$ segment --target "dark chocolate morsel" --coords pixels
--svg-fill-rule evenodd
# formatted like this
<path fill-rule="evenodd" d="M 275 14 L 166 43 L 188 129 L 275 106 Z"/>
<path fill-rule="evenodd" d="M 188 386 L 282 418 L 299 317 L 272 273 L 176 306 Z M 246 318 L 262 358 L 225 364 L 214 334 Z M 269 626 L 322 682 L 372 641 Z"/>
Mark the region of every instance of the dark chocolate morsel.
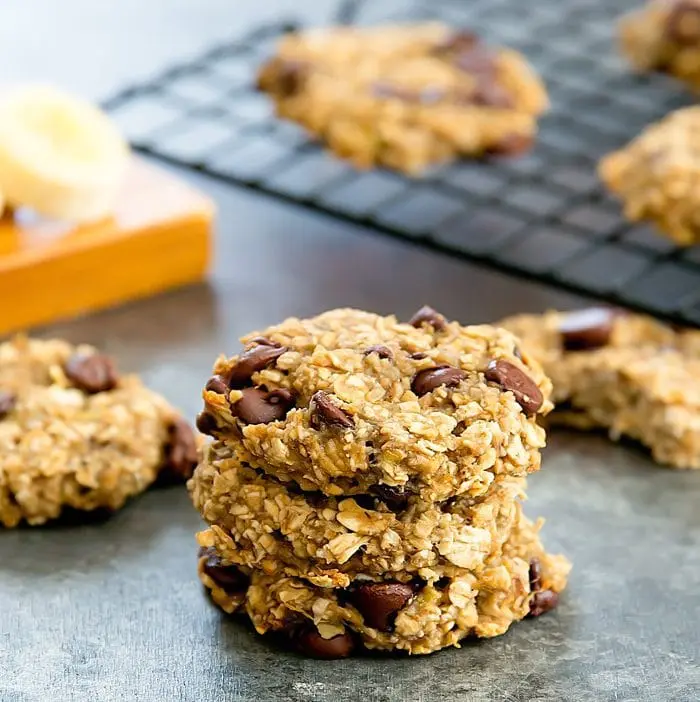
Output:
<path fill-rule="evenodd" d="M 539 590 L 533 594 L 530 603 L 529 616 L 536 617 L 549 612 L 557 606 L 559 602 L 559 595 L 551 590 Z"/>
<path fill-rule="evenodd" d="M 529 580 L 531 592 L 536 592 L 542 589 L 542 571 L 541 564 L 538 558 L 533 558 L 530 563 L 529 572 Z"/>
<path fill-rule="evenodd" d="M 413 391 L 417 396 L 422 396 L 433 391 L 437 388 L 444 385 L 450 387 L 456 385 L 466 377 L 466 372 L 458 368 L 447 365 L 442 365 L 436 367 L 425 369 L 417 372 L 414 376 L 411 385 Z"/>
<path fill-rule="evenodd" d="M 415 595 L 414 589 L 410 585 L 397 582 L 386 582 L 382 583 L 363 583 L 352 588 L 348 594 L 348 599 L 358 610 L 362 614 L 365 624 L 380 631 L 387 631 L 391 629 L 396 615 Z"/>
<path fill-rule="evenodd" d="M 109 356 L 102 354 L 88 354 L 76 353 L 67 360 L 64 367 L 64 373 L 73 386 L 90 394 L 94 394 L 114 389 L 118 382 L 118 375 L 113 361 Z"/>
<path fill-rule="evenodd" d="M 12 393 L 6 391 L 0 390 L 0 419 L 4 418 L 14 409 L 17 400 L 16 396 Z"/>
<path fill-rule="evenodd" d="M 253 374 L 272 364 L 276 359 L 287 351 L 287 347 L 272 346 L 264 344 L 251 347 L 243 352 L 239 358 L 236 364 L 230 372 L 229 387 L 238 389 L 246 386 L 250 381 Z"/>
<path fill-rule="evenodd" d="M 291 635 L 292 643 L 298 651 L 304 655 L 315 658 L 331 660 L 349 657 L 355 646 L 354 638 L 347 632 L 335 636 L 330 639 L 324 639 L 314 625 L 294 631 Z"/>
<path fill-rule="evenodd" d="M 263 385 L 259 387 L 248 388 L 242 389 L 242 397 L 232 405 L 232 413 L 246 424 L 257 424 L 268 423 L 283 419 L 294 404 L 294 396 L 292 392 L 286 389 L 277 389 L 268 391 Z"/>
<path fill-rule="evenodd" d="M 367 356 L 371 354 L 376 353 L 379 358 L 389 360 L 393 359 L 393 354 L 391 350 L 387 347 L 383 345 L 374 345 L 367 348 L 363 353 L 363 355 Z"/>
<path fill-rule="evenodd" d="M 246 590 L 249 583 L 249 578 L 236 566 L 223 564 L 215 549 L 211 548 L 200 550 L 200 558 L 205 558 L 202 568 L 203 572 L 221 588 L 229 594 L 236 594 Z"/>
<path fill-rule="evenodd" d="M 443 331 L 447 326 L 447 322 L 444 316 L 429 306 L 423 306 L 413 315 L 409 322 L 414 327 L 419 328 L 425 324 L 432 326 L 435 331 Z"/>
<path fill-rule="evenodd" d="M 570 351 L 592 350 L 607 345 L 610 339 L 617 314 L 614 309 L 600 308 L 590 308 L 568 313 L 564 316 L 559 326 L 559 331 L 564 349 Z"/>
<path fill-rule="evenodd" d="M 531 415 L 536 413 L 542 405 L 544 400 L 543 395 L 533 380 L 522 370 L 517 366 L 502 359 L 490 361 L 484 375 L 488 381 L 495 382 L 505 391 L 511 391 L 526 414 Z"/>
<path fill-rule="evenodd" d="M 220 375 L 213 375 L 207 382 L 205 386 L 205 390 L 228 396 L 229 388 L 228 383 L 226 379 Z"/>
<path fill-rule="evenodd" d="M 189 424 L 183 418 L 176 418 L 168 428 L 168 440 L 165 447 L 165 463 L 163 471 L 169 477 L 179 480 L 187 480 L 191 477 L 198 462 L 198 454 L 197 445 L 194 433 Z"/>
<path fill-rule="evenodd" d="M 310 419 L 309 421 L 312 428 L 319 429 L 323 426 L 333 427 L 348 428 L 354 427 L 354 421 L 352 416 L 338 406 L 333 402 L 328 394 L 322 391 L 317 391 L 312 397 L 309 405 Z"/>

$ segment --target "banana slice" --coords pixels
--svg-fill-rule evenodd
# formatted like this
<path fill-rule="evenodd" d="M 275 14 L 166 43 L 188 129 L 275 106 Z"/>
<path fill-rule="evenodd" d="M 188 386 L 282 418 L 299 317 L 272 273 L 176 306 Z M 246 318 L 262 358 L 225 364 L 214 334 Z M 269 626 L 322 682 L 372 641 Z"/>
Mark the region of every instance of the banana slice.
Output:
<path fill-rule="evenodd" d="M 0 96 L 0 189 L 8 206 L 29 206 L 44 216 L 81 222 L 96 220 L 110 214 L 127 165 L 129 149 L 116 128 L 102 111 L 87 102 L 47 86 L 27 86 Z"/>

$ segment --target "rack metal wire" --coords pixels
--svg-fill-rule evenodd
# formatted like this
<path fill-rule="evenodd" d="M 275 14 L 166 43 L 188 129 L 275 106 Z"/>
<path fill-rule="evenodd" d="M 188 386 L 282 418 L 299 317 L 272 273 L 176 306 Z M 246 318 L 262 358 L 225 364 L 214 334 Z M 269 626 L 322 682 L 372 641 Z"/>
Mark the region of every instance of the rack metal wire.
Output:
<path fill-rule="evenodd" d="M 462 161 L 433 169 L 419 180 L 384 170 L 360 172 L 331 155 L 294 125 L 275 119 L 270 102 L 254 88 L 255 71 L 283 33 L 300 28 L 295 22 L 274 22 L 121 92 L 105 103 L 136 149 L 174 163 L 194 168 L 221 180 L 259 190 L 316 210 L 370 226 L 376 231 L 615 304 L 621 304 L 678 322 L 700 325 L 700 247 L 681 249 L 647 226 L 631 225 L 622 218 L 620 204 L 607 194 L 596 177 L 596 163 L 602 155 L 626 143 L 645 126 L 690 101 L 680 86 L 663 76 L 635 76 L 615 50 L 615 20 L 634 4 L 627 0 L 539 0 L 524 9 L 520 0 L 414 0 L 376 0 L 365 4 L 349 1 L 343 19 L 364 24 L 437 18 L 474 29 L 491 41 L 522 50 L 546 79 L 553 107 L 543 120 L 536 150 L 523 158 Z"/>

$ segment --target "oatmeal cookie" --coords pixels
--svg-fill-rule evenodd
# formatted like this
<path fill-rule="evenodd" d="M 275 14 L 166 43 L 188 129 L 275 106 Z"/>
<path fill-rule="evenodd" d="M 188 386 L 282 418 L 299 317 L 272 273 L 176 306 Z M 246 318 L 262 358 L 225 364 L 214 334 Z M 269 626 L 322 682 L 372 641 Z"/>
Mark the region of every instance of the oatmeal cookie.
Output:
<path fill-rule="evenodd" d="M 197 459 L 197 449 L 193 432 L 187 424 L 161 397 L 145 388 L 135 376 L 120 377 L 111 359 L 88 346 L 74 347 L 60 340 L 32 340 L 18 338 L 0 345 L 0 524 L 11 528 L 24 520 L 33 526 L 59 517 L 64 508 L 89 511 L 101 508 L 116 510 L 130 497 L 143 491 L 159 477 L 185 479 L 190 476 Z"/>
<path fill-rule="evenodd" d="M 199 576 L 217 604 L 229 614 L 243 608 L 259 633 L 280 632 L 287 635 L 292 645 L 306 655 L 324 658 L 346 657 L 358 644 L 370 649 L 404 651 L 414 654 L 427 654 L 448 646 L 457 646 L 465 636 L 493 637 L 504 633 L 512 623 L 528 615 L 537 616 L 554 608 L 567 581 L 570 565 L 564 557 L 546 554 L 537 535 L 539 527 L 522 517 L 501 551 L 488 557 L 477 571 L 462 569 L 438 580 L 427 581 L 419 577 L 406 581 L 385 578 L 357 577 L 345 588 L 314 587 L 307 579 L 274 575 L 230 564 L 212 547 L 201 549 L 198 566 Z"/>
<path fill-rule="evenodd" d="M 554 420 L 580 428 L 605 427 L 614 440 L 626 435 L 648 447 L 657 462 L 678 468 L 700 468 L 700 333 L 693 330 L 677 330 L 645 316 L 602 308 L 594 308 L 571 313 L 549 312 L 543 315 L 523 315 L 503 320 L 502 324 L 520 337 L 525 359 L 535 358 L 543 364 L 554 385 L 553 397 L 557 407 Z"/>
<path fill-rule="evenodd" d="M 650 221 L 679 245 L 688 246 L 700 242 L 700 196 L 697 189 L 700 179 L 700 107 L 690 107 L 676 111 L 645 130 L 627 146 L 604 157 L 599 164 L 600 176 L 609 189 L 623 201 L 625 217 L 632 221 Z"/>
<path fill-rule="evenodd" d="M 237 459 L 286 483 L 294 482 L 307 491 L 318 490 L 328 495 L 375 494 L 385 491 L 418 495 L 428 503 L 461 495 L 475 497 L 486 493 L 494 480 L 502 476 L 520 477 L 538 469 L 545 436 L 535 417 L 551 410 L 551 385 L 537 362 L 524 363 L 511 333 L 488 325 L 464 327 L 425 307 L 409 323 L 347 308 L 331 311 L 309 320 L 291 319 L 243 339 L 245 350 L 236 356 L 219 359 L 203 393 L 205 409 L 198 419 L 198 428 L 226 444 Z"/>
<path fill-rule="evenodd" d="M 216 443 L 205 449 L 203 459 L 190 483 L 194 504 L 211 527 L 200 536 L 202 546 L 213 546 L 230 563 L 259 569 L 270 575 L 303 577 L 313 584 L 325 587 L 347 587 L 356 576 L 390 577 L 406 582 L 417 576 L 432 581 L 451 576 L 465 569 L 478 569 L 488 556 L 498 552 L 520 516 L 519 498 L 524 495 L 524 479 L 501 480 L 483 499 L 455 498 L 442 503 L 428 503 L 416 496 L 399 496 L 388 491 L 385 495 L 357 495 L 353 497 L 328 497 L 320 493 L 304 493 L 292 484 L 286 485 L 240 463 L 225 445 Z"/>
<path fill-rule="evenodd" d="M 474 33 L 454 30 L 438 23 L 372 28 L 344 27 L 288 35 L 279 45 L 277 55 L 260 68 L 259 87 L 273 98 L 278 115 L 302 124 L 312 135 L 322 138 L 332 151 L 363 169 L 379 164 L 411 174 L 423 170 L 426 166 L 461 156 L 480 156 L 486 153 L 516 154 L 531 148 L 536 133 L 537 117 L 549 104 L 544 86 L 522 55 L 512 50 L 488 48 Z"/>
<path fill-rule="evenodd" d="M 636 69 L 643 71 L 658 71 L 667 73 L 681 80 L 695 91 L 700 90 L 700 0 L 651 0 L 645 6 L 623 17 L 620 23 L 620 40 L 622 50 Z"/>

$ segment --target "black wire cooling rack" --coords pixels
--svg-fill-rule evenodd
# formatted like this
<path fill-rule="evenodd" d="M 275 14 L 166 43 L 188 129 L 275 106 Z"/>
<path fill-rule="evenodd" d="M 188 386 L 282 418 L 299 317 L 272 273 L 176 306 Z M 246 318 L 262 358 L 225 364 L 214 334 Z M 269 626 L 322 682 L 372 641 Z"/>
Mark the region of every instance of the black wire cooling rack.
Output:
<path fill-rule="evenodd" d="M 637 4 L 628 0 L 469 0 L 371 1 L 348 0 L 342 6 L 337 20 L 365 24 L 438 18 L 457 26 L 473 28 L 489 40 L 521 50 L 546 78 L 553 108 L 543 120 L 537 148 L 524 158 L 481 162 L 463 161 L 435 169 L 419 180 L 383 170 L 360 172 L 325 152 L 294 125 L 277 120 L 266 97 L 255 91 L 255 71 L 284 32 L 299 28 L 292 22 L 271 23 L 115 96 L 105 104 L 137 149 L 229 182 L 258 190 L 371 227 L 376 231 L 607 301 L 646 311 L 682 323 L 700 325 L 700 247 L 682 250 L 648 227 L 629 225 L 621 216 L 621 206 L 602 189 L 595 172 L 599 157 L 627 142 L 645 126 L 689 101 L 681 86 L 661 76 L 634 76 L 616 51 L 615 20 Z"/>

